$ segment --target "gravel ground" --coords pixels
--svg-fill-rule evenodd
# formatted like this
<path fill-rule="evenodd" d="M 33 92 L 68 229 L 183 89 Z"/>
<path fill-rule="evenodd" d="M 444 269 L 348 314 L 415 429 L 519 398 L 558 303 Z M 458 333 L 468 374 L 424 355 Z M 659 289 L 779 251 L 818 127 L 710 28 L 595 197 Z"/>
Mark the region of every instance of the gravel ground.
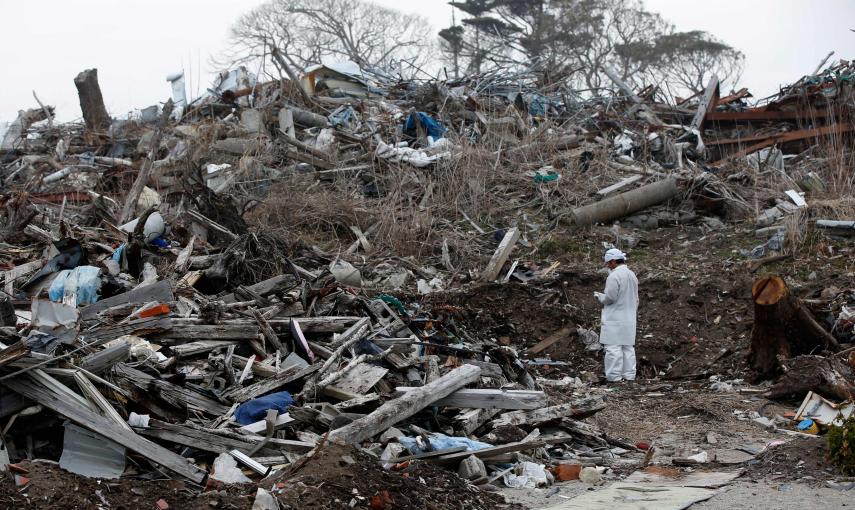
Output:
<path fill-rule="evenodd" d="M 778 483 L 740 481 L 722 488 L 718 494 L 709 500 L 692 505 L 690 510 L 786 510 L 795 508 L 804 509 L 834 509 L 855 507 L 855 493 L 797 483 Z M 546 510 L 559 505 L 591 488 L 591 486 L 580 482 L 567 482 L 548 489 L 522 490 L 502 489 L 502 493 L 508 500 L 522 505 L 534 510 Z M 555 488 L 560 489 L 556 494 Z"/>

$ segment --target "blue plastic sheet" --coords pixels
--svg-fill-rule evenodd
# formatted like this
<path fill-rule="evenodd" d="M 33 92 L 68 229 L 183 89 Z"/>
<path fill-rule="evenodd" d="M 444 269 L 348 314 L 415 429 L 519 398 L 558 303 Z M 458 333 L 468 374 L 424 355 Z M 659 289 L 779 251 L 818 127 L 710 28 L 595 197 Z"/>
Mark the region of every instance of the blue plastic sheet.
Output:
<path fill-rule="evenodd" d="M 430 443 L 434 450 L 443 450 L 458 447 L 465 446 L 467 451 L 473 451 L 492 447 L 493 445 L 463 437 L 453 437 L 438 433 L 429 435 Z M 422 449 L 418 447 L 415 438 L 401 436 L 397 440 L 412 453 L 416 454 L 425 453 Z"/>
<path fill-rule="evenodd" d="M 80 266 L 72 270 L 64 270 L 59 272 L 53 281 L 48 291 L 49 298 L 55 302 L 61 302 L 64 296 L 69 295 L 76 294 L 76 305 L 95 303 L 98 299 L 98 293 L 101 284 L 100 273 L 100 268 L 92 266 Z"/>
<path fill-rule="evenodd" d="M 442 138 L 446 128 L 445 128 L 425 112 L 416 112 L 415 115 L 417 115 L 420 122 L 425 129 L 427 135 L 431 137 L 435 140 Z M 412 114 L 406 118 L 404 126 L 404 132 L 411 132 L 416 130 L 413 114 Z"/>
<path fill-rule="evenodd" d="M 254 399 L 243 403 L 236 409 L 234 415 L 237 422 L 242 425 L 247 425 L 259 421 L 264 420 L 269 409 L 277 409 L 280 414 L 285 412 L 294 402 L 292 395 L 286 391 L 282 391 Z"/>

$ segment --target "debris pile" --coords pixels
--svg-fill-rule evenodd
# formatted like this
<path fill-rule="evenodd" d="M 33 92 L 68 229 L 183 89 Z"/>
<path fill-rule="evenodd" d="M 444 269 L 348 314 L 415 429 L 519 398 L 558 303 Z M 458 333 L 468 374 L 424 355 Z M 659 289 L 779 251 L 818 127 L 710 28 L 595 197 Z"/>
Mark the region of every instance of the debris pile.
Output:
<path fill-rule="evenodd" d="M 0 263 L 4 267 L 0 308 L 0 418 L 4 418 L 0 466 L 14 473 L 25 506 L 28 468 L 20 459 L 55 459 L 63 469 L 88 477 L 182 478 L 193 490 L 248 483 L 246 503 L 276 499 L 295 508 L 325 507 L 332 496 L 352 508 L 501 508 L 501 499 L 473 487 L 539 487 L 574 478 L 597 484 L 607 464 L 645 465 L 643 450 L 584 421 L 607 406 L 586 381 L 537 377 L 544 366 L 561 367 L 562 361 L 536 357 L 566 337 L 577 335 L 580 351 L 597 351 L 596 333 L 579 325 L 527 346 L 478 334 L 465 326 L 466 304 L 450 305 L 455 291 L 511 282 L 552 285 L 561 263 L 542 260 L 556 226 L 615 225 L 615 245 L 633 247 L 641 230 L 695 223 L 711 230 L 746 224 L 769 240 L 742 255 L 757 267 L 779 260 L 814 226 L 840 237 L 853 234 L 852 214 L 851 175 L 839 171 L 851 158 L 853 64 L 843 61 L 788 87 L 761 105 L 748 106 L 746 89 L 722 97 L 716 77 L 699 96 L 666 105 L 653 87 L 637 93 L 607 68 L 617 94 L 591 97 L 538 90 L 529 75 L 492 73 L 453 81 L 408 81 L 350 63 L 315 67 L 296 79 L 262 83 L 244 67 L 221 74 L 206 96 L 188 102 L 181 75 L 170 76 L 174 98 L 119 121 L 108 116 L 94 69 L 76 77 L 84 123 L 56 124 L 49 106 L 21 111 L 0 144 Z M 851 397 L 855 382 L 846 362 L 815 354 L 842 350 L 855 333 L 851 289 L 838 289 L 821 302 L 795 298 L 781 278 L 766 276 L 754 284 L 755 321 L 750 362 L 758 378 L 775 377 L 786 369 L 785 389 Z M 796 382 L 799 371 L 788 365 L 819 357 L 835 375 Z M 829 305 L 840 315 L 834 327 L 817 321 L 809 306 Z M 539 297 L 573 305 L 564 282 Z M 527 249 L 527 259 L 513 257 L 514 250 Z M 653 363 L 652 377 L 666 374 Z"/>

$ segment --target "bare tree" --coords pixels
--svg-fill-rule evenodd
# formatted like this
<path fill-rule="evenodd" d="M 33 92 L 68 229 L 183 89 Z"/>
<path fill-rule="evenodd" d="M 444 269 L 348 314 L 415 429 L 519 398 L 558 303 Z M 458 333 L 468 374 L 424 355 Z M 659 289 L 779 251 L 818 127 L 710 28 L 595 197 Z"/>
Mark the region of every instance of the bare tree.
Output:
<path fill-rule="evenodd" d="M 325 61 L 350 60 L 364 66 L 388 66 L 395 61 L 407 61 L 418 67 L 428 60 L 433 39 L 430 24 L 422 17 L 403 13 L 359 0 L 270 0 L 238 18 L 231 30 L 230 47 L 216 62 L 221 65 L 230 65 L 268 60 L 271 47 L 276 47 L 289 65 L 299 69 Z"/>
<path fill-rule="evenodd" d="M 440 32 L 446 54 L 452 56 L 464 69 L 478 71 L 483 63 L 490 62 L 504 66 L 523 66 L 539 71 L 543 83 L 562 81 L 574 87 L 596 90 L 609 83 L 602 70 L 606 64 L 617 70 L 625 81 L 638 86 L 667 79 L 678 87 L 694 91 L 705 86 L 709 75 L 714 72 L 725 79 L 738 78 L 743 57 L 738 51 L 702 32 L 675 32 L 674 27 L 658 14 L 646 10 L 641 0 L 460 0 L 449 3 L 469 16 L 456 25 Z"/>

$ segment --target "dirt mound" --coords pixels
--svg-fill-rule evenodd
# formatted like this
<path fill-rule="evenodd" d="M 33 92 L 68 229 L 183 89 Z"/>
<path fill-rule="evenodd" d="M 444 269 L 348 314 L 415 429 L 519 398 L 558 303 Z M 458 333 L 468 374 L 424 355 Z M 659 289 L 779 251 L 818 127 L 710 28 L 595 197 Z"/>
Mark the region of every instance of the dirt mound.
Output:
<path fill-rule="evenodd" d="M 501 496 L 480 490 L 459 478 L 453 473 L 424 462 L 415 461 L 401 471 L 385 471 L 377 459 L 348 447 L 327 444 L 304 465 L 296 467 L 281 479 L 284 488 L 276 495 L 286 508 L 311 509 L 351 508 L 351 502 L 355 502 L 354 508 L 409 510 L 447 510 L 458 509 L 477 510 L 500 509 L 522 509 L 518 505 L 506 504 Z"/>
<path fill-rule="evenodd" d="M 828 447 L 824 438 L 808 438 L 798 437 L 786 443 L 769 448 L 757 457 L 756 462 L 749 464 L 748 471 L 751 477 L 755 479 L 766 477 L 776 481 L 808 481 L 812 478 L 819 482 L 837 478 L 843 475 L 828 461 Z"/>
<path fill-rule="evenodd" d="M 666 378 L 702 377 L 706 374 L 731 374 L 738 377 L 744 373 L 744 356 L 751 325 L 749 303 L 742 294 L 739 282 L 725 272 L 696 278 L 677 278 L 649 268 L 646 263 L 633 268 L 640 280 L 640 306 L 638 320 L 637 352 L 640 377 L 651 378 L 664 373 Z M 545 357 L 569 363 L 573 376 L 582 371 L 600 371 L 601 354 L 587 351 L 575 332 L 577 326 L 599 331 L 600 306 L 592 295 L 602 289 L 606 276 L 589 267 L 577 269 L 566 269 L 547 281 L 482 285 L 456 292 L 431 294 L 430 302 L 455 305 L 461 308 L 458 326 L 469 336 L 482 339 L 493 338 L 500 342 L 505 338 L 522 352 L 566 327 L 571 331 L 547 349 L 529 357 Z"/>
<path fill-rule="evenodd" d="M 23 490 L 16 486 L 13 474 L 6 472 L 0 481 L 0 508 L 19 509 L 82 509 L 109 508 L 129 510 L 150 510 L 156 507 L 157 500 L 163 499 L 171 509 L 206 510 L 214 508 L 251 509 L 255 497 L 256 487 L 252 484 L 227 486 L 219 490 L 200 493 L 200 488 L 179 480 L 167 480 L 147 481 L 131 479 L 112 480 L 82 477 L 61 469 L 58 465 L 45 461 L 33 462 L 24 461 L 18 464 L 29 472 L 18 475 L 29 479 L 29 485 Z"/>

